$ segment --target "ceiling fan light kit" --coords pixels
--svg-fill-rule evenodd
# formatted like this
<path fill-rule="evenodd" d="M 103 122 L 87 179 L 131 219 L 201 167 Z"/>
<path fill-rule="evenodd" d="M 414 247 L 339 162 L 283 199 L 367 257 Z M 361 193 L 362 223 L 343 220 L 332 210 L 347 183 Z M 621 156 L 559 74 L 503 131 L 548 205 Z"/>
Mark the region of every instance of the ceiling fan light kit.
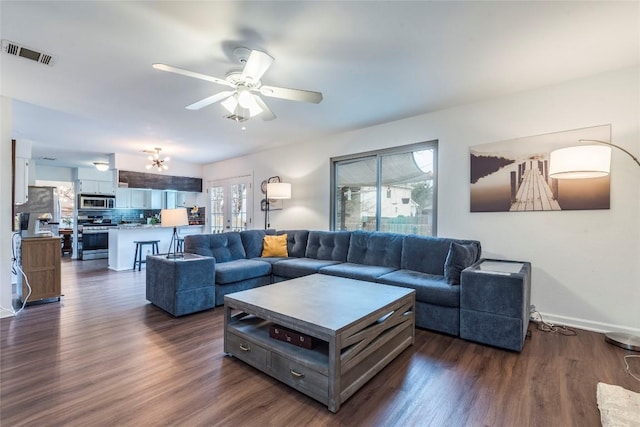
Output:
<path fill-rule="evenodd" d="M 224 79 L 206 75 L 165 64 L 153 64 L 153 68 L 163 71 L 174 73 L 215 83 L 233 88 L 233 90 L 222 91 L 184 107 L 190 110 L 197 110 L 218 102 L 231 114 L 224 116 L 237 121 L 244 121 L 251 117 L 259 116 L 266 121 L 276 119 L 275 115 L 258 94 L 270 97 L 301 102 L 318 103 L 323 99 L 322 93 L 304 90 L 262 85 L 261 78 L 273 63 L 274 58 L 264 52 L 256 50 L 251 50 L 245 47 L 239 47 L 234 50 L 234 54 L 244 66 L 243 70 L 232 70 L 227 73 Z"/>

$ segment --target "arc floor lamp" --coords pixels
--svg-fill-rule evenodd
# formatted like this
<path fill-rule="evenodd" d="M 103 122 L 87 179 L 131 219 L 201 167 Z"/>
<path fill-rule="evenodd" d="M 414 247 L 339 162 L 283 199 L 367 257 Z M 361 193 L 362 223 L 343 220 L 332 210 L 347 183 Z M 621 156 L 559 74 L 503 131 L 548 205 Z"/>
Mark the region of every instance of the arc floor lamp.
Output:
<path fill-rule="evenodd" d="M 617 148 L 631 157 L 640 168 L 640 160 L 624 148 L 607 141 L 586 139 L 579 139 L 578 144 L 587 144 L 568 147 L 555 150 L 550 153 L 549 168 L 549 177 L 559 179 L 575 179 L 600 177 L 608 175 L 610 170 L 611 147 Z M 640 351 L 640 337 L 632 334 L 617 332 L 610 332 L 605 334 L 605 340 L 614 345 L 633 351 Z"/>
<path fill-rule="evenodd" d="M 161 227 L 173 227 L 173 232 L 169 247 L 169 250 L 167 254 L 167 258 L 183 258 L 184 256 L 183 252 L 178 252 L 178 241 L 179 237 L 177 231 L 177 227 L 189 225 L 187 210 L 186 208 L 176 208 L 172 209 L 163 209 L 161 212 Z"/>

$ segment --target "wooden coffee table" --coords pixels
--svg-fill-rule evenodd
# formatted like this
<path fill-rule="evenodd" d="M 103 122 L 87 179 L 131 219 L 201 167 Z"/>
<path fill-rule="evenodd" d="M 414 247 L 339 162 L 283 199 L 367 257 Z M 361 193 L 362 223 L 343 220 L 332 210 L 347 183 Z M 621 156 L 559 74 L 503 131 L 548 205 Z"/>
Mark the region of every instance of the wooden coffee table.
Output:
<path fill-rule="evenodd" d="M 414 343 L 415 331 L 415 290 L 319 274 L 315 274 L 225 296 L 225 322 L 224 351 L 290 386 L 327 405 L 330 411 L 337 412 L 344 402 L 407 347 Z M 316 345 L 313 349 L 307 349 L 269 337 L 269 327 L 274 324 L 310 336 Z"/>

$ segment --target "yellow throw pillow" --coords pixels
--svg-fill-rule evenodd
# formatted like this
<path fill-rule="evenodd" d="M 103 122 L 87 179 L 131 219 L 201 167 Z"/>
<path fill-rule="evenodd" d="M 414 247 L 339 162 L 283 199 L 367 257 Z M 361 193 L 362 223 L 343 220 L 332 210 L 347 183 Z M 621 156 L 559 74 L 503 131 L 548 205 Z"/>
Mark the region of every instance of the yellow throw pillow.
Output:
<path fill-rule="evenodd" d="M 268 235 L 264 236 L 263 245 L 262 257 L 288 257 L 287 244 L 287 234 L 280 235 Z"/>

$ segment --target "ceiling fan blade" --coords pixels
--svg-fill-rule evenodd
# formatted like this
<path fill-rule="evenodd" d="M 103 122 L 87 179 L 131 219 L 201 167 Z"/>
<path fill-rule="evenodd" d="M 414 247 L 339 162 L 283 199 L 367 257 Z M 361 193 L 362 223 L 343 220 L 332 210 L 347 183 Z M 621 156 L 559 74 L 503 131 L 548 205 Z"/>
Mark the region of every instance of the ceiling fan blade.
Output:
<path fill-rule="evenodd" d="M 252 50 L 249 56 L 242 72 L 242 79 L 249 82 L 258 82 L 269 67 L 270 67 L 274 60 L 271 56 L 261 51 Z"/>
<path fill-rule="evenodd" d="M 275 115 L 259 96 L 255 95 L 254 94 L 254 98 L 256 102 L 263 111 L 260 113 L 260 117 L 265 121 L 268 121 L 273 120 L 277 117 Z"/>
<path fill-rule="evenodd" d="M 202 108 L 207 106 L 225 99 L 233 95 L 236 91 L 225 91 L 218 93 L 194 103 L 184 107 L 189 110 L 198 110 Z"/>
<path fill-rule="evenodd" d="M 154 69 L 169 72 L 199 79 L 231 87 L 235 87 L 233 84 L 223 79 L 218 78 L 183 69 L 175 67 L 169 65 L 156 63 L 152 65 Z"/>
<path fill-rule="evenodd" d="M 316 103 L 316 104 L 321 102 L 323 98 L 322 93 L 304 90 L 269 86 L 264 86 L 264 85 L 259 88 L 260 93 L 266 96 L 289 100 Z"/>

